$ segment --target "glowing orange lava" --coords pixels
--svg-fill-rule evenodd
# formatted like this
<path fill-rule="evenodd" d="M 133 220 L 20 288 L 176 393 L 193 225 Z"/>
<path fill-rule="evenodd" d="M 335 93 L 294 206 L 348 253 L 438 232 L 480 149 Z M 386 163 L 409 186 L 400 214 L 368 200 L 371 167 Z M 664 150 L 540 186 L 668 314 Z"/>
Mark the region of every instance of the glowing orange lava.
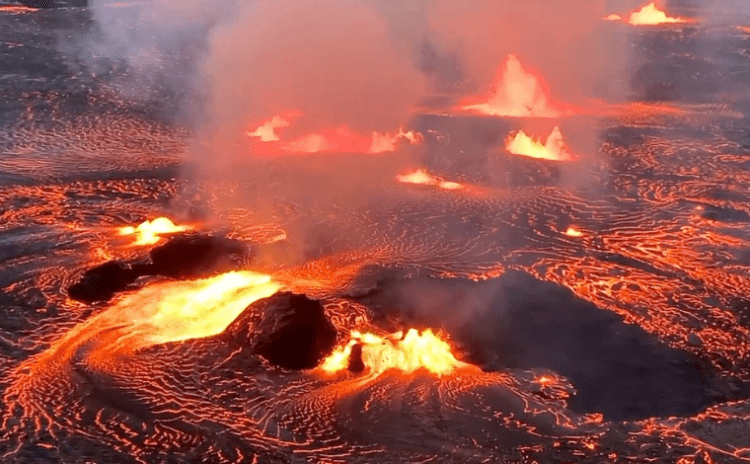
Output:
<path fill-rule="evenodd" d="M 574 114 L 569 106 L 558 103 L 552 101 L 547 87 L 542 78 L 532 70 L 527 70 L 515 56 L 509 55 L 504 65 L 499 70 L 493 86 L 494 90 L 488 101 L 477 103 L 464 102 L 461 109 L 493 116 L 522 117 L 535 117 L 554 118 Z M 472 97 L 473 102 L 480 99 Z"/>
<path fill-rule="evenodd" d="M 21 13 L 34 12 L 40 10 L 37 8 L 29 7 L 21 5 L 0 5 L 0 13 Z"/>
<path fill-rule="evenodd" d="M 438 337 L 429 329 L 421 333 L 414 329 L 409 329 L 405 335 L 401 332 L 384 337 L 379 336 L 369 333 L 351 332 L 350 341 L 344 346 L 338 348 L 320 364 L 322 370 L 329 373 L 338 372 L 347 369 L 354 346 L 359 345 L 362 349 L 362 361 L 368 374 L 376 376 L 388 370 L 394 369 L 406 373 L 410 373 L 423 369 L 439 376 L 448 374 L 459 368 L 470 366 L 458 360 L 452 355 L 450 345 Z"/>
<path fill-rule="evenodd" d="M 513 154 L 526 156 L 534 158 L 558 161 L 568 161 L 576 159 L 570 152 L 565 144 L 561 132 L 556 126 L 548 137 L 544 145 L 540 141 L 529 136 L 525 132 L 520 131 L 506 140 L 506 149 Z"/>
<path fill-rule="evenodd" d="M 465 188 L 462 184 L 456 182 L 446 181 L 439 177 L 428 173 L 425 169 L 418 169 L 417 170 L 403 175 L 397 175 L 396 179 L 400 182 L 421 185 L 426 185 L 435 186 L 447 190 L 456 190 Z"/>
<path fill-rule="evenodd" d="M 567 229 L 564 233 L 569 236 L 572 237 L 581 237 L 585 234 L 579 230 L 571 226 L 567 228 Z"/>
<path fill-rule="evenodd" d="M 620 15 L 616 14 L 610 14 L 604 18 L 604 20 L 611 21 L 621 21 L 622 19 L 622 17 Z"/>
<path fill-rule="evenodd" d="M 146 221 L 135 227 L 130 226 L 119 228 L 119 236 L 136 235 L 135 246 L 143 246 L 156 244 L 160 241 L 163 235 L 183 232 L 191 229 L 191 226 L 181 225 L 176 225 L 169 219 L 165 217 L 159 217 L 151 221 Z"/>
<path fill-rule="evenodd" d="M 689 22 L 685 19 L 666 16 L 666 13 L 658 9 L 655 2 L 651 2 L 651 3 L 643 7 L 639 10 L 631 14 L 627 22 L 632 25 L 654 25 L 674 23 L 682 23 Z"/>

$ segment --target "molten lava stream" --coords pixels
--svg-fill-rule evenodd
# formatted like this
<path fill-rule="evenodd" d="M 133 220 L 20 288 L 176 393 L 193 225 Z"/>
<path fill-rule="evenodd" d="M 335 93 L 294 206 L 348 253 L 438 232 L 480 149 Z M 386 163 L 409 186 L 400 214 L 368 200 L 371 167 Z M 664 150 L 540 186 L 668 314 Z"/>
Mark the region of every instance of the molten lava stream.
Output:
<path fill-rule="evenodd" d="M 569 105 L 552 101 L 549 90 L 543 78 L 535 71 L 524 68 L 517 57 L 509 55 L 505 63 L 498 71 L 490 97 L 471 97 L 463 102 L 458 109 L 493 116 L 556 118 L 573 115 L 575 110 Z"/>
<path fill-rule="evenodd" d="M 87 359 L 92 363 L 106 365 L 106 361 L 116 355 L 125 355 L 150 346 L 213 336 L 223 332 L 251 303 L 272 295 L 281 289 L 281 285 L 273 280 L 271 276 L 248 271 L 236 271 L 201 280 L 155 283 L 125 296 L 101 313 L 76 327 L 54 344 L 38 361 L 51 360 L 62 362 L 74 356 L 77 350 L 84 345 Z"/>
<path fill-rule="evenodd" d="M 356 372 L 363 371 L 370 377 L 376 377 L 391 370 L 408 374 L 421 370 L 440 376 L 449 374 L 458 369 L 475 367 L 457 360 L 452 354 L 450 345 L 428 329 L 420 334 L 416 329 L 409 329 L 406 333 L 400 332 L 386 336 L 379 336 L 371 333 L 351 332 L 350 339 L 346 345 L 338 348 L 324 360 L 319 369 L 327 373 L 335 373 L 348 369 Z"/>

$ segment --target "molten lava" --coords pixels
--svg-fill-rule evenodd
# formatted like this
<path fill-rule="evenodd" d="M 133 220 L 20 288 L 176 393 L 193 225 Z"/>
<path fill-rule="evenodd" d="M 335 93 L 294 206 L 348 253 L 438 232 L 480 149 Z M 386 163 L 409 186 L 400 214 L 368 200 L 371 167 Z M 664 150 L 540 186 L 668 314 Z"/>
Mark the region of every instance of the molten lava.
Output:
<path fill-rule="evenodd" d="M 564 233 L 569 236 L 572 237 L 581 237 L 583 236 L 583 232 L 571 226 L 567 228 L 567 229 Z"/>
<path fill-rule="evenodd" d="M 466 102 L 462 105 L 461 109 L 493 116 L 554 118 L 574 114 L 569 106 L 558 103 L 552 101 L 547 87 L 543 79 L 532 70 L 526 70 L 515 56 L 509 55 L 503 67 L 499 69 L 497 76 L 493 85 L 494 89 L 488 101 L 470 104 Z M 473 98 L 471 100 L 476 101 L 481 99 Z"/>
<path fill-rule="evenodd" d="M 156 283 L 126 296 L 111 307 L 71 332 L 72 336 L 83 338 L 96 338 L 97 342 L 89 351 L 89 358 L 106 358 L 114 353 L 125 353 L 156 345 L 208 337 L 221 333 L 253 302 L 271 296 L 282 287 L 269 276 L 249 271 L 235 271 L 202 280 Z"/>
<path fill-rule="evenodd" d="M 394 369 L 406 373 L 410 373 L 423 369 L 439 376 L 448 374 L 459 368 L 469 366 L 454 357 L 449 344 L 438 337 L 429 329 L 420 334 L 416 329 L 409 329 L 405 335 L 401 332 L 384 337 L 369 333 L 351 332 L 350 340 L 346 345 L 335 350 L 321 365 L 322 370 L 329 373 L 339 372 L 348 368 L 350 364 L 353 351 L 355 346 L 361 346 L 361 360 L 365 370 L 369 375 L 376 376 L 388 370 Z"/>
<path fill-rule="evenodd" d="M 417 170 L 403 175 L 397 175 L 396 179 L 400 182 L 421 185 L 426 185 L 435 186 L 447 190 L 457 190 L 465 187 L 461 184 L 456 182 L 446 181 L 439 177 L 428 173 L 425 169 L 418 169 Z"/>
<path fill-rule="evenodd" d="M 574 160 L 575 158 L 564 143 L 562 135 L 558 127 L 555 127 L 552 132 L 548 137 L 544 145 L 538 140 L 531 137 L 524 132 L 520 131 L 506 140 L 506 149 L 513 154 L 526 156 L 534 158 L 558 161 L 567 161 Z"/>
<path fill-rule="evenodd" d="M 136 235 L 135 246 L 143 246 L 156 244 L 160 241 L 162 235 L 177 233 L 193 229 L 189 226 L 183 225 L 176 225 L 169 219 L 165 217 L 159 217 L 151 221 L 145 221 L 136 227 L 128 226 L 119 229 L 119 235 L 123 236 Z"/>
<path fill-rule="evenodd" d="M 689 22 L 685 19 L 666 16 L 666 13 L 658 9 L 655 2 L 651 2 L 651 3 L 643 7 L 639 10 L 631 14 L 627 22 L 632 25 L 655 25 L 673 23 L 682 23 Z"/>
<path fill-rule="evenodd" d="M 604 20 L 611 21 L 621 21 L 622 19 L 622 17 L 620 15 L 616 14 L 610 14 L 604 18 Z"/>

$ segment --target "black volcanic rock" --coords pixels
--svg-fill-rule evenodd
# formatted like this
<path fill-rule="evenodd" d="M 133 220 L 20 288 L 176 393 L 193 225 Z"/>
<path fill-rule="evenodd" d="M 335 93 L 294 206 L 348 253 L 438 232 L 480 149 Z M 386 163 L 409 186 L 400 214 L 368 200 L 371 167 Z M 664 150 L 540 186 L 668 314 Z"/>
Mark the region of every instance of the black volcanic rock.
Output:
<path fill-rule="evenodd" d="M 105 301 L 109 299 L 116 293 L 125 289 L 139 277 L 139 273 L 126 264 L 118 261 L 110 261 L 101 265 L 86 271 L 80 280 L 68 288 L 68 296 L 72 299 L 86 303 L 91 303 L 99 301 Z"/>
<path fill-rule="evenodd" d="M 141 276 L 160 276 L 178 279 L 203 278 L 214 274 L 238 269 L 250 255 L 250 248 L 244 242 L 218 237 L 195 235 L 186 235 L 172 238 L 165 244 L 152 249 L 150 253 L 151 263 L 125 263 L 118 261 L 111 261 L 86 271 L 79 281 L 68 288 L 68 296 L 72 299 L 85 303 L 90 303 L 108 300 L 116 293 L 124 290 Z"/>
<path fill-rule="evenodd" d="M 249 247 L 243 242 L 220 237 L 193 235 L 185 235 L 172 238 L 163 245 L 153 248 L 150 253 L 150 257 L 153 264 L 149 273 L 179 279 L 205 277 L 215 273 L 226 272 L 236 269 L 250 256 Z"/>
<path fill-rule="evenodd" d="M 20 3 L 24 5 L 29 7 L 40 8 L 54 8 L 54 0 L 20 0 Z"/>
<path fill-rule="evenodd" d="M 257 328 L 257 336 L 253 352 L 263 357 L 273 364 L 284 368 L 297 370 L 314 368 L 334 349 L 337 337 L 337 330 L 326 317 L 323 307 L 319 301 L 309 299 L 305 296 L 286 292 L 276 294 L 266 300 L 265 316 Z"/>

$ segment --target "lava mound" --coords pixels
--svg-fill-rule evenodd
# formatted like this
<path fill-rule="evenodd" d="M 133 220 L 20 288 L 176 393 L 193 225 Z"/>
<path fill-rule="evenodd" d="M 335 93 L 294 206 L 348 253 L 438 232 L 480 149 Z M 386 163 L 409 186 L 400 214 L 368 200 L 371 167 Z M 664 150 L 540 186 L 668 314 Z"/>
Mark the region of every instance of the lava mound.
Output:
<path fill-rule="evenodd" d="M 238 269 L 251 257 L 250 247 L 243 242 L 226 238 L 193 234 L 175 236 L 163 245 L 154 248 L 149 252 L 150 263 L 110 261 L 86 271 L 78 282 L 70 286 L 67 290 L 70 298 L 87 304 L 100 301 L 107 301 L 117 293 L 125 290 L 141 276 L 160 276 L 178 279 L 191 279 L 204 278 L 216 274 Z"/>
<path fill-rule="evenodd" d="M 257 327 L 257 337 L 253 351 L 273 364 L 284 368 L 297 370 L 314 368 L 328 355 L 332 352 L 336 344 L 337 336 L 336 328 L 327 318 L 323 307 L 319 301 L 309 299 L 305 296 L 284 292 L 275 295 L 267 299 L 264 318 Z"/>
<path fill-rule="evenodd" d="M 205 277 L 217 273 L 227 272 L 239 268 L 250 255 L 248 246 L 243 242 L 217 236 L 187 235 L 176 236 L 163 245 L 153 248 L 150 253 L 152 268 L 148 271 L 153 275 L 158 275 L 180 279 Z"/>
<path fill-rule="evenodd" d="M 116 293 L 124 290 L 139 277 L 139 273 L 126 263 L 118 261 L 110 261 L 86 271 L 80 280 L 67 289 L 68 295 L 71 299 L 85 303 L 90 303 L 109 300 Z"/>

